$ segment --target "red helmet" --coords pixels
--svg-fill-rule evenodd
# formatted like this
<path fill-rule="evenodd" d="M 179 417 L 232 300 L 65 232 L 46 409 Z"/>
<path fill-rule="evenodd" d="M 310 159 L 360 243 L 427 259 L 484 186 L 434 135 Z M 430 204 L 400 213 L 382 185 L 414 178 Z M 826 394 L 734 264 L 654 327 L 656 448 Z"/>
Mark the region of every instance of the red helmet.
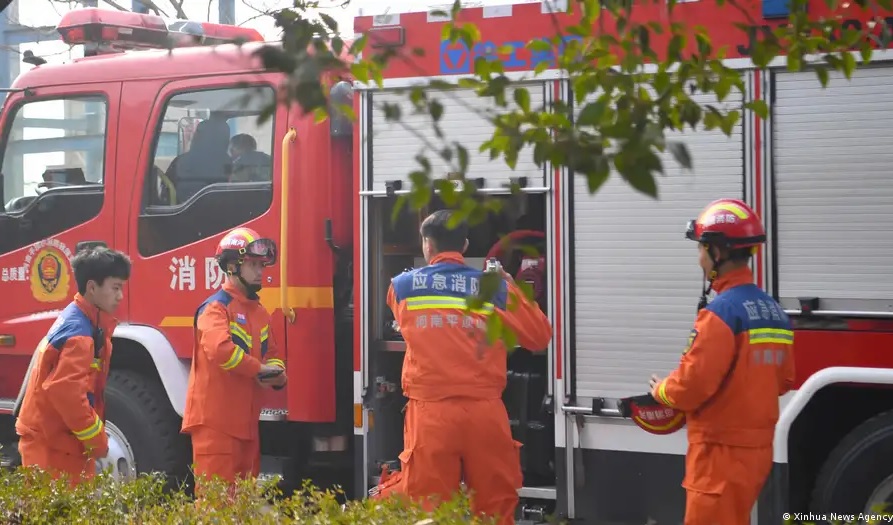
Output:
<path fill-rule="evenodd" d="M 686 418 L 684 413 L 678 410 L 664 406 L 650 407 L 642 407 L 632 402 L 631 407 L 631 418 L 635 424 L 647 432 L 653 434 L 661 435 L 670 434 L 682 429 L 686 423 Z"/>
<path fill-rule="evenodd" d="M 754 247 L 766 241 L 766 233 L 760 219 L 752 209 L 742 201 L 737 199 L 719 199 L 709 204 L 696 220 L 689 221 L 687 227 L 686 238 L 696 241 L 728 248 L 741 248 Z"/>
<path fill-rule="evenodd" d="M 241 264 L 245 258 L 260 258 L 265 266 L 275 265 L 277 254 L 277 249 L 274 241 L 267 238 L 262 238 L 252 229 L 241 227 L 228 232 L 219 242 L 216 251 L 215 256 L 221 267 L 225 270 L 227 264 L 234 263 Z"/>
<path fill-rule="evenodd" d="M 673 433 L 685 427 L 686 423 L 685 412 L 659 404 L 650 394 L 646 394 L 622 399 L 618 407 L 623 417 L 630 417 L 637 426 L 649 433 L 660 435 Z"/>

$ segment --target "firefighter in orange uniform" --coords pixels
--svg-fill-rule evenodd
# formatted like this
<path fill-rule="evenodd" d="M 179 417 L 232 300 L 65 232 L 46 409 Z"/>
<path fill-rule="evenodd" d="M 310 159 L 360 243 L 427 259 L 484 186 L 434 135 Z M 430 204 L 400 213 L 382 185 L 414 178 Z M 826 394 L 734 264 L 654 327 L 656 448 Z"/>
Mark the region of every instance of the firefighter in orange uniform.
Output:
<path fill-rule="evenodd" d="M 260 410 L 260 387 L 283 388 L 286 382 L 285 364 L 271 334 L 270 315 L 258 299 L 264 268 L 275 263 L 277 251 L 274 241 L 261 237 L 249 228 L 238 228 L 226 234 L 217 245 L 216 260 L 226 275 L 223 287 L 202 303 L 196 311 L 194 325 L 195 340 L 182 431 L 191 435 L 195 476 L 209 478 L 218 477 L 232 485 L 238 479 L 258 476 L 260 456 L 258 425 Z"/>
<path fill-rule="evenodd" d="M 96 474 L 96 459 L 105 457 L 108 452 L 108 442 L 104 427 L 105 417 L 104 390 L 108 374 L 112 348 L 111 338 L 118 321 L 112 316 L 123 297 L 123 286 L 130 276 L 131 264 L 127 256 L 117 251 L 101 247 L 79 252 L 71 262 L 78 290 L 73 301 L 61 313 L 41 343 L 25 387 L 16 427 L 23 466 L 35 466 L 52 474 L 55 479 L 66 475 L 72 487 Z"/>
<path fill-rule="evenodd" d="M 700 265 L 705 273 L 705 285 L 694 326 L 678 368 L 664 379 L 651 376 L 652 396 L 661 404 L 686 412 L 689 444 L 683 486 L 687 491 L 685 525 L 744 525 L 750 523 L 750 514 L 772 466 L 774 429 L 779 415 L 779 397 L 791 389 L 794 378 L 792 325 L 780 304 L 754 284 L 748 261 L 766 239 L 765 231 L 756 213 L 740 200 L 722 199 L 709 204 L 696 221 L 690 221 L 685 237 L 698 243 Z M 716 291 L 715 297 L 708 305 L 706 297 L 711 288 Z"/>
<path fill-rule="evenodd" d="M 451 230 L 446 226 L 451 212 L 442 210 L 431 214 L 421 225 L 423 252 L 428 266 L 406 272 L 394 278 L 389 288 L 387 300 L 407 345 L 402 374 L 402 389 L 409 402 L 405 413 L 404 450 L 401 454 L 401 478 L 396 491 L 420 501 L 430 509 L 438 501 L 447 501 L 459 488 L 462 475 L 472 493 L 472 511 L 498 517 L 501 524 L 514 523 L 513 517 L 522 480 L 519 452 L 520 444 L 512 439 L 507 412 L 501 397 L 507 381 L 506 350 L 501 342 L 491 345 L 486 342 L 484 313 L 463 311 L 467 295 L 478 293 L 482 272 L 464 264 L 463 254 L 467 247 L 468 227 L 463 223 Z M 506 325 L 514 330 L 521 346 L 533 350 L 544 350 L 551 339 L 551 323 L 536 304 L 525 297 L 508 274 L 500 270 L 503 278 L 492 302 L 484 305 L 484 310 L 495 311 Z"/>

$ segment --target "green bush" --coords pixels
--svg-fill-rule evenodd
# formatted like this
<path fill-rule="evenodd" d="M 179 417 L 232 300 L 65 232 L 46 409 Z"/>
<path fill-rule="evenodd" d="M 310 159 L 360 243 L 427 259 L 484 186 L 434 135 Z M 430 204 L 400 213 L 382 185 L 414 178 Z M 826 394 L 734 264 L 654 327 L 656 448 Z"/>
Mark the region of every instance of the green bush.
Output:
<path fill-rule="evenodd" d="M 285 497 L 276 487 L 276 480 L 255 483 L 248 481 L 240 483 L 230 499 L 225 486 L 219 482 L 204 482 L 203 497 L 199 505 L 184 490 L 166 491 L 164 478 L 159 475 L 145 475 L 126 482 L 117 482 L 105 473 L 72 489 L 65 480 L 53 480 L 44 473 L 33 469 L 20 468 L 0 474 L 0 525 L 22 524 L 35 525 L 43 524 L 136 525 L 203 523 L 214 524 L 318 524 L 435 525 L 481 524 L 493 522 L 471 516 L 466 495 L 462 494 L 428 514 L 417 506 L 397 499 L 348 501 L 338 491 L 317 489 L 307 482 L 302 491 Z"/>

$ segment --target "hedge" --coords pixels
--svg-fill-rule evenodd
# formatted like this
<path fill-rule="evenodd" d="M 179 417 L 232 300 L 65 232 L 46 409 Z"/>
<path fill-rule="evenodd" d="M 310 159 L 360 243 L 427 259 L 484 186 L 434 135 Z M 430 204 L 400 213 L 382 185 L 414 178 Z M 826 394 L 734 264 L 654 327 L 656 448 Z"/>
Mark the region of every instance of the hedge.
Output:
<path fill-rule="evenodd" d="M 61 524 L 108 525 L 250 524 L 271 525 L 299 523 L 309 525 L 440 525 L 491 524 L 496 521 L 470 515 L 467 494 L 461 493 L 432 512 L 425 512 L 416 505 L 394 498 L 387 500 L 349 500 L 338 490 L 321 490 L 306 481 L 302 491 L 286 496 L 277 488 L 278 479 L 257 482 L 241 481 L 231 497 L 224 484 L 215 481 L 202 483 L 204 498 L 197 504 L 184 487 L 171 492 L 162 474 L 143 475 L 125 482 L 117 482 L 106 472 L 72 489 L 65 479 L 55 480 L 37 469 L 19 468 L 13 471 L 0 469 L 0 525 L 28 525 Z M 826 518 L 831 523 L 890 523 L 893 518 L 882 506 L 871 516 L 849 516 L 845 517 L 785 514 L 785 523 L 813 524 L 816 518 Z"/>
<path fill-rule="evenodd" d="M 486 524 L 495 521 L 471 516 L 466 495 L 462 494 L 428 514 L 415 505 L 393 498 L 386 500 L 349 500 L 337 490 L 321 490 L 306 482 L 302 491 L 287 496 L 278 491 L 276 479 L 257 483 L 248 481 L 240 482 L 230 500 L 224 485 L 218 482 L 205 482 L 202 501 L 195 503 L 185 489 L 169 491 L 162 475 L 143 475 L 125 482 L 117 482 L 109 474 L 102 474 L 71 489 L 65 479 L 53 480 L 46 474 L 34 469 L 21 468 L 0 473 L 0 525 L 25 524 L 32 525 L 55 524 L 124 525 L 171 525 L 191 523 L 268 525 L 298 523 L 312 525 L 324 524 L 431 525 Z"/>

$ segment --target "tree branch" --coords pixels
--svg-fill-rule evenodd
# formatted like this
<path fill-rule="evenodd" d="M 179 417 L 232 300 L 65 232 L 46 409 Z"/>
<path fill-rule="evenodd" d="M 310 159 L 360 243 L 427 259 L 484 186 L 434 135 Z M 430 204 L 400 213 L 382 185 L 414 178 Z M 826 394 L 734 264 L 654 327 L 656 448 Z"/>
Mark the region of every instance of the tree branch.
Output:
<path fill-rule="evenodd" d="M 188 19 L 188 17 L 183 9 L 184 0 L 170 0 L 171 5 L 172 5 L 176 12 L 176 17 L 180 19 Z"/>
<path fill-rule="evenodd" d="M 147 8 L 152 11 L 157 15 L 166 17 L 170 16 L 163 10 L 152 0 L 139 0 L 141 4 L 142 4 Z"/>
<path fill-rule="evenodd" d="M 130 9 L 124 7 L 120 4 L 113 0 L 102 0 L 115 9 L 122 11 L 130 11 Z M 48 0 L 52 3 L 60 4 L 64 4 L 71 9 L 71 3 L 80 3 L 75 0 Z"/>

